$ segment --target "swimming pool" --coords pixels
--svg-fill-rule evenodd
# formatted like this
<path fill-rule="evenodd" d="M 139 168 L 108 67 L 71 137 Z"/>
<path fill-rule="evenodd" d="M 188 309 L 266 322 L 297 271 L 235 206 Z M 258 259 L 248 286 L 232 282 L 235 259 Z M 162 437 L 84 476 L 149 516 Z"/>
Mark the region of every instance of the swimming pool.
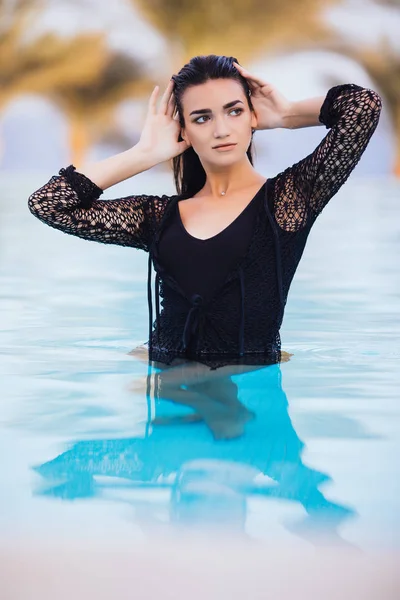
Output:
<path fill-rule="evenodd" d="M 82 241 L 45 227 L 28 213 L 26 196 L 49 177 L 2 177 L 0 201 L 0 313 L 1 328 L 0 479 L 0 537 L 6 545 L 16 540 L 95 541 L 99 544 L 151 540 L 155 537 L 206 534 L 209 538 L 251 540 L 301 552 L 323 546 L 372 552 L 381 551 L 397 552 L 399 548 L 400 363 L 399 182 L 352 178 L 330 203 L 314 227 L 290 293 L 282 333 L 283 349 L 294 354 L 289 362 L 233 378 L 225 383 L 252 418 L 243 418 L 236 438 L 218 441 L 204 422 L 180 424 L 179 418 L 192 411 L 162 399 L 157 390 L 157 378 L 148 376 L 147 366 L 128 353 L 147 338 L 146 257 L 143 252 Z M 226 431 L 237 422 L 237 413 L 226 420 Z"/>

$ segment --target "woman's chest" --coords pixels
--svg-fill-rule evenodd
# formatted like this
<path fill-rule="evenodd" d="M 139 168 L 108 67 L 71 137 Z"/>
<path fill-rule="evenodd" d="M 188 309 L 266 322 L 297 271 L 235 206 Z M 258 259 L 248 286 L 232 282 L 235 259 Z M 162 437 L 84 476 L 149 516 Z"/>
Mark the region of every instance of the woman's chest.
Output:
<path fill-rule="evenodd" d="M 237 220 L 243 220 L 248 212 L 252 213 L 257 200 L 255 196 L 249 201 L 242 197 L 232 198 L 227 198 L 223 197 L 219 200 L 207 200 L 194 198 L 180 201 L 177 206 L 178 216 L 182 226 L 188 234 L 194 238 L 204 241 L 209 240 L 221 234 L 235 224 Z"/>
<path fill-rule="evenodd" d="M 216 235 L 204 240 L 192 236 L 184 226 L 177 210 L 166 225 L 162 233 L 158 246 L 158 260 L 165 273 L 175 280 L 188 297 L 198 293 L 208 299 L 213 291 L 220 286 L 238 263 L 246 255 L 255 231 L 257 211 L 255 209 L 243 212 L 241 216 Z"/>

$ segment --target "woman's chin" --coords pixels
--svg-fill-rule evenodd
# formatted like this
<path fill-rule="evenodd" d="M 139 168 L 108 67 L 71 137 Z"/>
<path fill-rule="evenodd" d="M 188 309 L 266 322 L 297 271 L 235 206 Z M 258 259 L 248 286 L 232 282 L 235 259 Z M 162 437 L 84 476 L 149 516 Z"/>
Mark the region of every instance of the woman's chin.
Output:
<path fill-rule="evenodd" d="M 246 154 L 243 154 L 236 149 L 233 151 L 225 152 L 217 153 L 217 152 L 209 157 L 208 164 L 211 165 L 225 165 L 223 166 L 231 165 L 242 162 L 246 158 Z"/>

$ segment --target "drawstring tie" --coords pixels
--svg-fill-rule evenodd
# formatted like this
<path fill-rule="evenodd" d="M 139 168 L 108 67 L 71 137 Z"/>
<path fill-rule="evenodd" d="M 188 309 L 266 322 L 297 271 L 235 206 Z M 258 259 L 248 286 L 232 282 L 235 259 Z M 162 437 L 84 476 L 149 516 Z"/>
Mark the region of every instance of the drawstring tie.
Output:
<path fill-rule="evenodd" d="M 239 268 L 239 274 L 241 297 L 241 311 L 240 315 L 239 338 L 239 355 L 242 357 L 244 354 L 244 336 L 245 314 L 245 292 L 244 277 L 244 273 L 241 265 Z"/>
<path fill-rule="evenodd" d="M 152 339 L 153 315 L 152 296 L 151 278 L 152 270 L 152 263 L 151 250 L 149 250 L 148 263 L 147 289 L 148 308 L 149 322 L 149 339 L 148 344 L 149 350 L 149 354 L 151 354 L 153 348 Z"/>
<path fill-rule="evenodd" d="M 151 352 L 153 348 L 152 332 L 153 328 L 153 314 L 152 291 L 151 278 L 152 280 L 152 258 L 151 251 L 149 251 L 148 264 L 147 296 L 148 300 L 149 328 L 149 351 Z M 155 291 L 156 327 L 156 340 L 158 346 L 159 344 L 160 315 L 160 277 L 158 272 L 156 269 L 155 286 Z"/>
<path fill-rule="evenodd" d="M 156 335 L 157 345 L 159 345 L 159 341 L 160 319 L 160 277 L 158 272 L 156 272 L 155 285 L 155 291 L 156 313 Z"/>
<path fill-rule="evenodd" d="M 203 300 L 202 296 L 198 294 L 194 294 L 191 298 L 191 307 L 187 315 L 182 337 L 182 347 L 183 351 L 186 351 L 190 342 L 192 338 L 196 333 L 199 327 L 200 317 L 203 305 Z"/>

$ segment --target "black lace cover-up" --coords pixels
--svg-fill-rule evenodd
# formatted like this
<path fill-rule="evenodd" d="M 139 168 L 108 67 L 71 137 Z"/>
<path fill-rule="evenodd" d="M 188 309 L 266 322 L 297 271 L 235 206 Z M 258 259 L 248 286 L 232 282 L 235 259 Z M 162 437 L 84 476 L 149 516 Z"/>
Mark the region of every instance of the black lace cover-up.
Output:
<path fill-rule="evenodd" d="M 137 195 L 115 200 L 98 200 L 102 190 L 70 165 L 29 197 L 29 208 L 33 214 L 48 225 L 84 239 L 142 249 L 149 253 L 148 299 L 149 303 L 149 359 L 169 364 L 176 358 L 195 360 L 214 368 L 229 364 L 271 364 L 281 361 L 279 331 L 290 286 L 303 252 L 309 232 L 317 216 L 345 182 L 360 159 L 378 123 L 381 109 L 381 99 L 375 91 L 351 83 L 330 88 L 321 108 L 319 120 L 330 130 L 311 154 L 267 181 L 264 195 L 260 195 L 258 211 L 252 238 L 246 253 L 208 301 L 197 295 L 188 298 L 171 276 L 163 270 L 158 257 L 158 243 L 161 233 L 181 196 L 164 196 Z M 151 282 L 151 266 L 156 271 L 155 292 L 155 318 L 154 322 Z"/>

